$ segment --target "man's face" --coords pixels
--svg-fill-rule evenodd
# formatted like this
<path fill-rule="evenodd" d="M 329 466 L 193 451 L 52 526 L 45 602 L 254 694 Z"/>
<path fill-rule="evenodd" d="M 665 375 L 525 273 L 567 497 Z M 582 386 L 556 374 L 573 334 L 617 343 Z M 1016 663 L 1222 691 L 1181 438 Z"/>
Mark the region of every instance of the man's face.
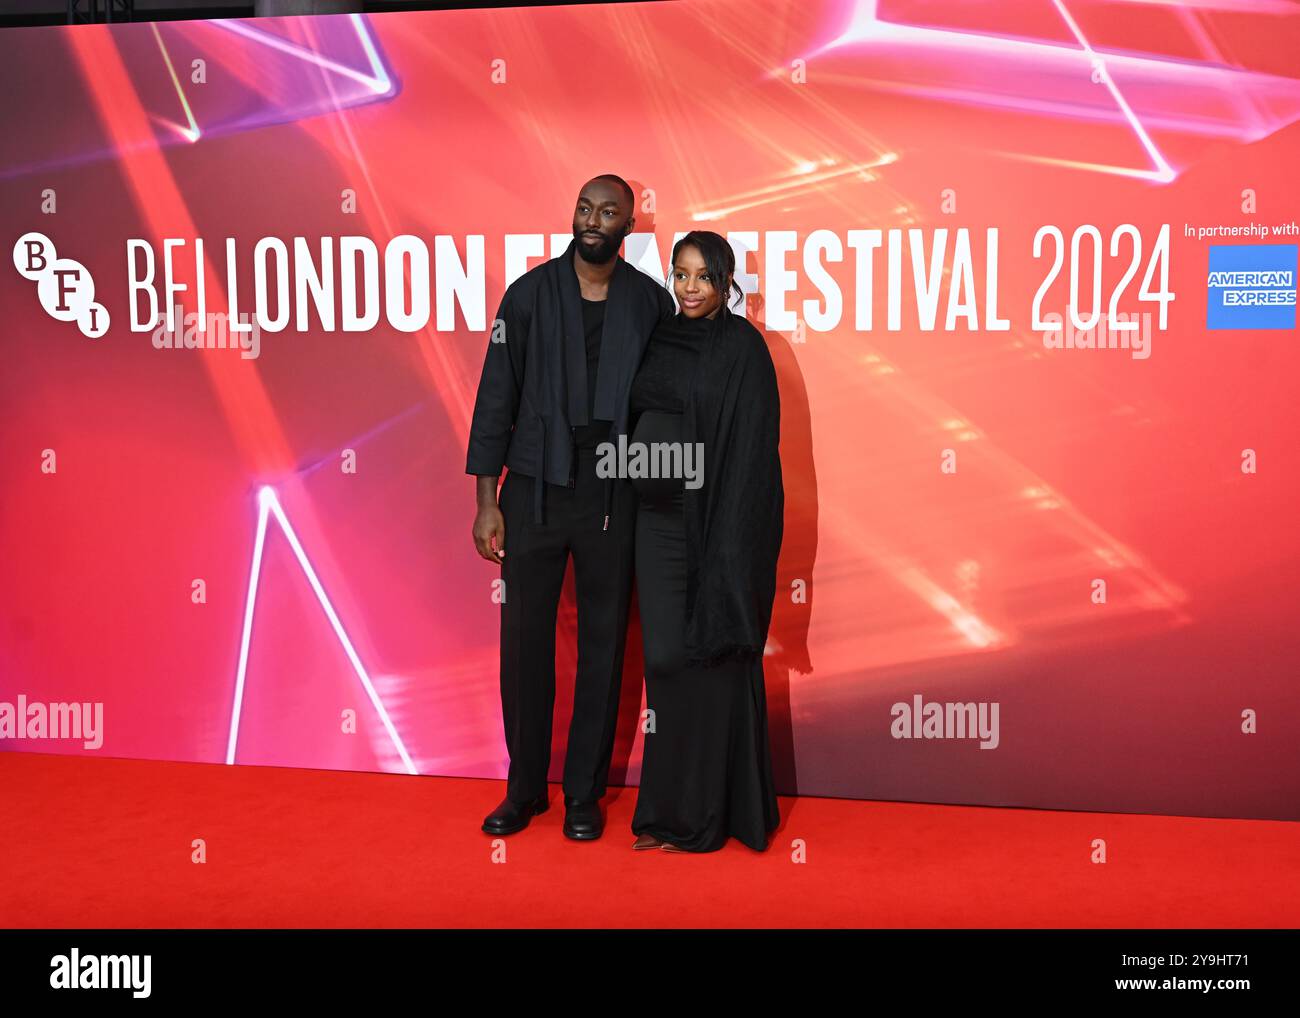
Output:
<path fill-rule="evenodd" d="M 592 179 L 582 189 L 575 208 L 573 230 L 578 256 L 593 264 L 606 264 L 616 256 L 624 238 L 631 230 L 634 224 L 632 209 L 622 188 L 610 181 Z"/>

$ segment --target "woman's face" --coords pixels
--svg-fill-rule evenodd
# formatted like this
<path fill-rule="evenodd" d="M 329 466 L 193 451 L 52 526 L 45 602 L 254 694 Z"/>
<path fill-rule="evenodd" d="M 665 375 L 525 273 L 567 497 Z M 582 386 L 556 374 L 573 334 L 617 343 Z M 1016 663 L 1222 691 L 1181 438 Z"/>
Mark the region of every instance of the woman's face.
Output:
<path fill-rule="evenodd" d="M 690 244 L 682 247 L 673 266 L 673 286 L 675 295 L 683 315 L 689 318 L 714 317 L 722 305 L 722 295 L 726 281 L 716 281 L 710 277 L 703 258 L 698 249 Z"/>

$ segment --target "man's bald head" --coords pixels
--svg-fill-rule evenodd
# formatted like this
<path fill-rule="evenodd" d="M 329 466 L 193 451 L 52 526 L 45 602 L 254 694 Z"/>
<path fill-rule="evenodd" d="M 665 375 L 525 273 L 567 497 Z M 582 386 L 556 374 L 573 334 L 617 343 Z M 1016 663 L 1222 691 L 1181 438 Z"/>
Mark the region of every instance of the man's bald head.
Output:
<path fill-rule="evenodd" d="M 603 182 L 614 185 L 622 190 L 630 212 L 635 204 L 635 193 L 627 182 L 619 176 L 614 174 L 603 174 L 593 178 L 587 183 Z"/>

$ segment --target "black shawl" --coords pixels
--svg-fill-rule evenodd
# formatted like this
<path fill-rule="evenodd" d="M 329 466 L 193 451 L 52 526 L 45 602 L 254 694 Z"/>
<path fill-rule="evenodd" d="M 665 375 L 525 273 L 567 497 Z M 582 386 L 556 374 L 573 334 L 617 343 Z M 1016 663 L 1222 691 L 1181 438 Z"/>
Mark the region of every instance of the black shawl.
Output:
<path fill-rule="evenodd" d="M 777 562 L 783 535 L 784 496 L 779 452 L 780 408 L 775 368 L 763 336 L 752 324 L 724 308 L 718 314 L 695 369 L 684 407 L 685 440 L 704 442 L 703 486 L 685 490 L 684 502 L 687 555 L 687 656 L 692 663 L 714 664 L 729 658 L 762 655 L 767 638 L 775 593 Z"/>

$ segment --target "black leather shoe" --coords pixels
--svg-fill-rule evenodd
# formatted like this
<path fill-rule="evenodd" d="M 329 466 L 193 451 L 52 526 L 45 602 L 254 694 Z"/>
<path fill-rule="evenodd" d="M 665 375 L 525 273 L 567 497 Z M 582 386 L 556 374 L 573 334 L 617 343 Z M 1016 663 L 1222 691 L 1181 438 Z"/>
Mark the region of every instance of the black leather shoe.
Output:
<path fill-rule="evenodd" d="M 565 801 L 566 812 L 563 830 L 566 837 L 576 840 L 591 840 L 599 838 L 603 832 L 604 818 L 598 801 L 582 801 L 566 796 Z"/>
<path fill-rule="evenodd" d="M 533 816 L 543 813 L 549 808 L 549 800 L 545 792 L 535 800 L 522 804 L 514 802 L 507 796 L 495 810 L 486 817 L 482 825 L 482 830 L 487 834 L 504 835 L 515 833 L 527 827 Z"/>

